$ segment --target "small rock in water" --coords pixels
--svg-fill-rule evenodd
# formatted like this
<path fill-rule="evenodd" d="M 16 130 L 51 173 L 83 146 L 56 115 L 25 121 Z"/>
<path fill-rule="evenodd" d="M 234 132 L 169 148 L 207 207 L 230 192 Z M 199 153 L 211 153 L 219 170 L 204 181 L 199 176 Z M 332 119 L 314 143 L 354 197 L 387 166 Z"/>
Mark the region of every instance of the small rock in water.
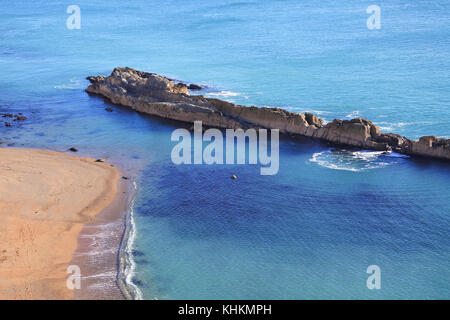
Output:
<path fill-rule="evenodd" d="M 104 109 L 109 112 L 113 112 L 112 108 L 108 107 Z"/>
<path fill-rule="evenodd" d="M 128 180 L 128 177 L 124 176 L 121 177 L 123 178 L 121 179 Z"/>
<path fill-rule="evenodd" d="M 233 174 L 231 177 L 231 179 L 237 179 L 237 176 Z"/>
<path fill-rule="evenodd" d="M 95 162 L 105 162 L 105 159 L 101 159 L 103 158 L 95 160 Z"/>
<path fill-rule="evenodd" d="M 18 116 L 15 120 L 19 121 L 23 121 L 27 119 L 25 116 Z"/>
<path fill-rule="evenodd" d="M 5 126 L 7 127 L 11 127 L 12 126 L 11 123 L 7 122 L 5 122 Z"/>
<path fill-rule="evenodd" d="M 78 152 L 78 149 L 74 147 L 72 147 L 67 150 L 73 152 Z"/>

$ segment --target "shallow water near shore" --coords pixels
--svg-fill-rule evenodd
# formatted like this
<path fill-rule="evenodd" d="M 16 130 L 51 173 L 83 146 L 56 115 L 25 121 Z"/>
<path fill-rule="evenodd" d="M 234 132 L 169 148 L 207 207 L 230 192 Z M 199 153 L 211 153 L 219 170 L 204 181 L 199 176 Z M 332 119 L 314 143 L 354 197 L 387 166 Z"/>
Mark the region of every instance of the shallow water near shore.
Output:
<path fill-rule="evenodd" d="M 115 66 L 127 66 L 209 86 L 208 95 L 242 104 L 281 107 L 291 111 L 310 111 L 326 119 L 362 117 L 372 120 L 384 130 L 415 138 L 429 134 L 450 137 L 450 27 L 447 22 L 450 7 L 447 1 L 379 1 L 382 11 L 382 30 L 370 31 L 366 27 L 368 1 L 352 1 L 337 5 L 330 1 L 243 1 L 187 2 L 109 1 L 107 6 L 84 1 L 77 1 L 82 11 L 82 29 L 66 30 L 66 2 L 16 2 L 1 8 L 0 89 L 0 112 L 23 113 L 28 119 L 6 128 L 0 118 L 0 145 L 61 150 L 74 146 L 80 150 L 79 154 L 108 159 L 120 164 L 128 175 L 135 177 L 138 188 L 134 208 L 136 235 L 133 246 L 133 255 L 136 265 L 133 281 L 141 290 L 144 298 L 234 299 L 298 299 L 339 298 L 376 299 L 449 298 L 450 224 L 450 166 L 444 162 L 349 149 L 345 150 L 306 140 L 280 139 L 280 172 L 274 176 L 260 176 L 259 166 L 207 165 L 174 166 L 169 158 L 173 144 L 169 135 L 181 124 L 136 113 L 84 93 L 89 75 L 109 74 Z M 382 273 L 382 290 L 367 290 L 366 283 L 368 265 L 379 265 Z M 108 106 L 114 108 L 112 113 L 103 110 Z"/>

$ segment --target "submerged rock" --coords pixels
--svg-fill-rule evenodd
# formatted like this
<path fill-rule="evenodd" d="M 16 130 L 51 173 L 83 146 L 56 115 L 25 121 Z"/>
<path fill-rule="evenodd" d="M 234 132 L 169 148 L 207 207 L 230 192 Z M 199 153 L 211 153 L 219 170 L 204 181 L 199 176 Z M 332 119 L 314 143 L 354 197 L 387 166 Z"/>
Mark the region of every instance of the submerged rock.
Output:
<path fill-rule="evenodd" d="M 11 123 L 7 122 L 5 122 L 5 126 L 7 127 L 11 127 L 12 126 Z"/>
<path fill-rule="evenodd" d="M 27 119 L 28 118 L 22 115 L 24 114 L 20 113 L 16 114 L 7 113 L 3 113 L 5 114 L 0 114 L 4 118 L 15 118 L 11 121 L 23 121 Z"/>
<path fill-rule="evenodd" d="M 247 107 L 217 99 L 189 95 L 189 87 L 181 83 L 176 84 L 170 79 L 156 74 L 139 71 L 129 68 L 118 67 L 114 69 L 110 76 L 92 76 L 87 78 L 91 83 L 86 90 L 89 93 L 100 95 L 114 103 L 129 107 L 137 111 L 169 119 L 191 123 L 195 121 L 201 121 L 205 127 L 212 127 L 232 129 L 262 128 L 273 129 L 279 129 L 281 133 L 292 135 L 300 135 L 323 140 L 335 144 L 345 145 L 374 150 L 384 151 L 390 149 L 400 153 L 441 158 L 450 160 L 450 140 L 429 136 L 423 137 L 418 141 L 411 140 L 397 134 L 381 132 L 378 126 L 366 119 L 341 120 L 337 119 L 324 125 L 324 120 L 311 113 L 295 113 L 279 108 L 269 108 Z"/>
<path fill-rule="evenodd" d="M 109 112 L 113 112 L 112 108 L 108 107 L 104 109 Z"/>

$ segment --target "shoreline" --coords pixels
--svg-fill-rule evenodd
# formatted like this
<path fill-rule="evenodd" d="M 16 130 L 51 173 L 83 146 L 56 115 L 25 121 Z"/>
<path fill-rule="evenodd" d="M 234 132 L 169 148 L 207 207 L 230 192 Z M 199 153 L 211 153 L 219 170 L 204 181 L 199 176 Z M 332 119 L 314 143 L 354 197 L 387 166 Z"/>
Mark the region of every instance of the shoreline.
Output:
<path fill-rule="evenodd" d="M 137 190 L 137 185 L 136 181 L 133 181 L 133 187 L 134 187 L 132 200 L 129 205 L 129 209 L 123 217 L 123 222 L 124 228 L 117 255 L 117 273 L 116 278 L 117 284 L 124 298 L 128 300 L 143 300 L 142 293 L 136 284 L 133 283 L 132 278 L 135 273 L 135 262 L 133 258 L 132 252 L 136 234 L 136 229 L 134 217 L 134 206 Z"/>
<path fill-rule="evenodd" d="M 75 292 L 75 300 L 88 300 L 92 299 L 101 300 L 117 300 L 130 299 L 125 292 L 126 288 L 119 284 L 120 270 L 130 262 L 120 260 L 121 252 L 128 226 L 129 215 L 131 211 L 136 191 L 134 188 L 134 180 L 130 180 L 118 179 L 118 193 L 112 203 L 97 214 L 95 222 L 85 224 L 78 236 L 78 245 L 72 256 L 71 264 L 79 265 L 81 270 L 85 270 L 81 278 L 81 289 Z M 121 177 L 123 172 L 119 170 Z"/>
<path fill-rule="evenodd" d="M 130 190 L 134 180 L 121 179 L 122 172 L 109 163 L 95 162 L 93 158 L 75 156 L 67 153 L 36 149 L 0 148 L 0 185 L 5 191 L 0 197 L 0 211 L 5 222 L 0 229 L 0 299 L 29 299 L 52 300 L 81 299 L 124 299 L 117 282 L 119 266 L 120 242 L 125 231 L 123 223 L 130 210 L 131 199 L 136 194 Z M 67 268 L 74 265 L 79 265 L 81 273 L 81 290 L 69 290 L 66 282 L 68 277 Z"/>

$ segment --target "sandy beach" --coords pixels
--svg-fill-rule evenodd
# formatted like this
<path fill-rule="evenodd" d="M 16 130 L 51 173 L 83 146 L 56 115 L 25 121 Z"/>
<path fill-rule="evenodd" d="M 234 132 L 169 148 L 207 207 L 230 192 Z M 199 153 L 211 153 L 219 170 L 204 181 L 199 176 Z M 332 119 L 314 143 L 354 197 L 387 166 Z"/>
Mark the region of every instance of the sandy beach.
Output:
<path fill-rule="evenodd" d="M 125 194 L 120 187 L 120 172 L 108 163 L 95 162 L 94 159 L 76 157 L 65 153 L 30 149 L 9 149 L 0 148 L 0 215 L 2 219 L 0 226 L 0 299 L 74 299 L 78 293 L 67 288 L 66 281 L 68 276 L 67 269 L 74 261 L 74 253 L 80 250 L 80 233 L 90 225 L 95 226 L 99 218 L 104 221 L 124 215 L 118 212 L 125 208 L 124 203 L 117 200 L 117 193 Z M 81 274 L 83 275 L 83 264 L 81 263 Z M 78 257 L 75 261 L 83 261 Z"/>

